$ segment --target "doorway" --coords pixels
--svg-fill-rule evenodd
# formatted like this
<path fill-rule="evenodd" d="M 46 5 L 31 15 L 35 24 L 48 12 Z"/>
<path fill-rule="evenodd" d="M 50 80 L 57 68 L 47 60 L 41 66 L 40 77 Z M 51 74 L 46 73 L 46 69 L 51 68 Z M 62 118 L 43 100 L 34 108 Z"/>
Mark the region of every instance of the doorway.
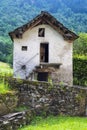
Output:
<path fill-rule="evenodd" d="M 48 62 L 49 58 L 49 46 L 48 45 L 50 44 L 46 43 L 41 43 L 40 46 L 40 62 Z"/>
<path fill-rule="evenodd" d="M 48 82 L 48 72 L 39 72 L 37 76 L 37 80 L 40 81 L 44 81 Z"/>

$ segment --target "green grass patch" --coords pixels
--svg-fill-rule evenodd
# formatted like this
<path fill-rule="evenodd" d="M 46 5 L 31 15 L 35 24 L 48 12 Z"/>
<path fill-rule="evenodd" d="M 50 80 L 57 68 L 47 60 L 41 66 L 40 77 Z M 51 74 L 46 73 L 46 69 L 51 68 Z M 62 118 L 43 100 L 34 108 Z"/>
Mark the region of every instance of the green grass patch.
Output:
<path fill-rule="evenodd" d="M 7 83 L 5 84 L 4 82 L 0 82 L 0 94 L 12 93 L 14 92 L 10 89 L 8 84 Z"/>
<path fill-rule="evenodd" d="M 9 64 L 1 62 L 0 63 L 0 94 L 13 93 L 13 92 L 10 88 L 7 82 L 6 84 L 5 82 L 4 79 L 5 81 L 5 76 L 8 77 L 12 75 L 13 74 L 13 70 L 12 69 L 9 65 Z"/>
<path fill-rule="evenodd" d="M 13 73 L 13 69 L 11 68 L 9 64 L 1 62 L 0 63 L 0 73 L 1 75 L 5 75 L 12 74 Z"/>
<path fill-rule="evenodd" d="M 24 111 L 28 110 L 29 108 L 25 106 L 20 106 L 16 108 L 14 108 L 16 109 L 14 110 L 18 112 L 19 110 L 19 112 Z"/>
<path fill-rule="evenodd" d="M 79 117 L 63 117 L 59 116 L 53 117 L 55 116 L 50 116 L 48 117 L 43 119 L 42 117 L 37 117 L 32 121 L 30 125 L 19 129 L 20 130 L 87 130 L 87 118 Z"/>

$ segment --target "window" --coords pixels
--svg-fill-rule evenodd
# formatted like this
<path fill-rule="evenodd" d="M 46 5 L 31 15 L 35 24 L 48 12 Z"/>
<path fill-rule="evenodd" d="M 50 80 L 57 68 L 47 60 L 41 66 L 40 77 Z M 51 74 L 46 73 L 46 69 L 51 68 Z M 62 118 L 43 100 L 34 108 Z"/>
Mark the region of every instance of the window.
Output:
<path fill-rule="evenodd" d="M 22 34 L 16 34 L 16 36 L 15 34 L 16 38 L 22 38 Z"/>
<path fill-rule="evenodd" d="M 38 33 L 39 38 L 40 37 L 44 37 L 45 35 L 45 28 L 39 28 Z"/>
<path fill-rule="evenodd" d="M 27 46 L 22 46 L 22 51 L 27 51 Z"/>

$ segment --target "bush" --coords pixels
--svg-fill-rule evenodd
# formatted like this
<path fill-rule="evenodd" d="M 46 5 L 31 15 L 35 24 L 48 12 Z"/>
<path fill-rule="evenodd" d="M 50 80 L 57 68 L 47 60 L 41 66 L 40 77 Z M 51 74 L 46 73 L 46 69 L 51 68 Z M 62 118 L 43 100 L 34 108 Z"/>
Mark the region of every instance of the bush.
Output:
<path fill-rule="evenodd" d="M 78 55 L 74 56 L 73 63 L 74 77 L 74 85 L 78 85 L 87 86 L 87 56 L 76 56 Z"/>

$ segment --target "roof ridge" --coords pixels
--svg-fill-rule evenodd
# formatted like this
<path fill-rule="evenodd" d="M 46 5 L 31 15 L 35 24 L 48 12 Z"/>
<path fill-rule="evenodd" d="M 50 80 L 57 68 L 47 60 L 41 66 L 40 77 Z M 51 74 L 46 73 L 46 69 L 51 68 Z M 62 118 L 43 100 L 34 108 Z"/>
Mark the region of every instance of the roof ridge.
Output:
<path fill-rule="evenodd" d="M 46 11 L 41 11 L 41 13 L 34 18 L 29 22 L 28 23 L 23 25 L 23 26 L 17 28 L 13 31 L 9 33 L 9 34 L 12 40 L 16 35 L 18 39 L 19 38 L 22 38 L 22 34 L 30 28 L 32 28 L 41 24 L 44 24 L 45 21 L 45 24 L 49 24 L 51 26 L 56 30 L 63 36 L 65 40 L 74 40 L 78 38 L 78 37 L 75 33 L 71 31 L 60 22 L 52 15 Z"/>

